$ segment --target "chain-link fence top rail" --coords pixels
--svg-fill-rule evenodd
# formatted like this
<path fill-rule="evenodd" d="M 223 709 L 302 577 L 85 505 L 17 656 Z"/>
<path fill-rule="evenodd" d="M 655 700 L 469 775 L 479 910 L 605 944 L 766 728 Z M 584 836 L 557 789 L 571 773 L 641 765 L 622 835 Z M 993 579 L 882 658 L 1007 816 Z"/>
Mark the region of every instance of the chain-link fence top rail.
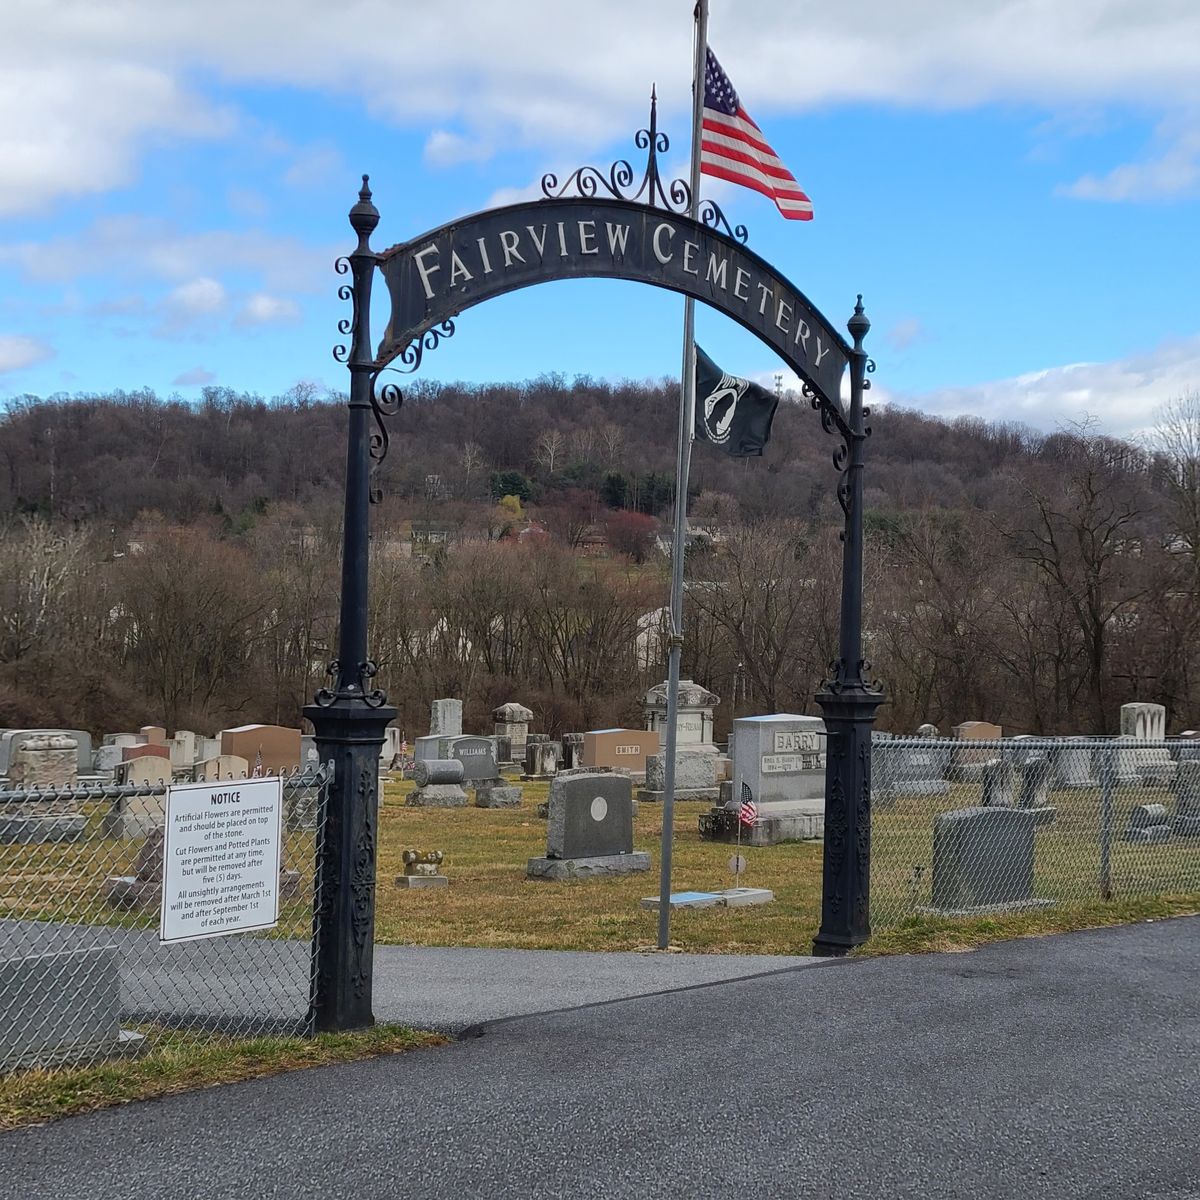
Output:
<path fill-rule="evenodd" d="M 872 928 L 883 929 L 917 915 L 963 917 L 1049 906 L 1081 906 L 1115 898 L 1200 892 L 1200 741 L 1020 737 L 994 741 L 942 738 L 876 736 L 872 745 Z"/>
<path fill-rule="evenodd" d="M 0 1071 L 35 1063 L 87 1061 L 152 1045 L 172 1029 L 187 1028 L 249 1036 L 267 1033 L 309 1031 L 318 880 L 316 872 L 332 765 L 306 769 L 284 777 L 278 924 L 271 929 L 169 944 L 159 942 L 166 784 L 98 785 L 0 792 Z M 59 1054 L 55 1048 L 67 1042 L 74 1047 Z"/>

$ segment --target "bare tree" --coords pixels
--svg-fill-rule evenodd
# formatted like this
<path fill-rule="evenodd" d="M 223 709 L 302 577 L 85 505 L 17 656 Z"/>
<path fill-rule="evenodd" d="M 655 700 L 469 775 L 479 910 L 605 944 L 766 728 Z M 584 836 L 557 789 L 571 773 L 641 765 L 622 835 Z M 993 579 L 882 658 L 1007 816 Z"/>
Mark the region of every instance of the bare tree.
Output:
<path fill-rule="evenodd" d="M 554 474 L 556 462 L 565 449 L 566 439 L 563 433 L 556 429 L 548 429 L 541 434 L 537 440 L 535 452 L 535 461 L 545 469 L 547 474 L 551 476 Z"/>

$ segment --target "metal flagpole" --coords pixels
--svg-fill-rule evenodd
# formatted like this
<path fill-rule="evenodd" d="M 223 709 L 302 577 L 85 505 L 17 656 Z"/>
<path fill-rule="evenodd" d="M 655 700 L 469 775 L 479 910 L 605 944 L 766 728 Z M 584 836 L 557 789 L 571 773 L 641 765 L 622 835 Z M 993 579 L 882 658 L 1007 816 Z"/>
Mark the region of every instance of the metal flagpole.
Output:
<path fill-rule="evenodd" d="M 672 546 L 672 571 L 670 605 L 671 630 L 668 672 L 667 719 L 664 774 L 663 823 L 661 839 L 658 949 L 669 947 L 669 937 L 678 693 L 682 644 L 683 577 L 686 540 L 688 479 L 694 424 L 695 392 L 694 301 L 688 296 L 685 301 L 681 394 L 675 480 L 674 532 Z M 700 182 L 700 149 L 707 39 L 708 0 L 698 0 L 695 10 L 695 45 L 690 166 L 690 200 L 688 215 L 695 218 L 698 210 Z"/>

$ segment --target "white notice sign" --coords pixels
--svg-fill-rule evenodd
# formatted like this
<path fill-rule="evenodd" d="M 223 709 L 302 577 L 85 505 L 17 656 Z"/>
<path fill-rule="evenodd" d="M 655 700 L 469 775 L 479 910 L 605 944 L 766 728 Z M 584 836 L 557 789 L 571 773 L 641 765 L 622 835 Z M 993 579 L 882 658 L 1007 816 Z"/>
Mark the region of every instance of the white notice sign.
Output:
<path fill-rule="evenodd" d="M 170 786 L 167 796 L 160 942 L 176 942 L 273 927 L 278 921 L 279 881 L 282 828 L 282 779 L 275 777 Z"/>

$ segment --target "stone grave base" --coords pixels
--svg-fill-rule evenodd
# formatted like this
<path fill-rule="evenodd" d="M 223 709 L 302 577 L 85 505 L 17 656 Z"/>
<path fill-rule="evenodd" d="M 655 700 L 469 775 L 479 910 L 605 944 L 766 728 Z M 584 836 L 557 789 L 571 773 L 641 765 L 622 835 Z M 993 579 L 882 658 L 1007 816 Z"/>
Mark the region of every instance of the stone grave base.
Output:
<path fill-rule="evenodd" d="M 446 808 L 467 806 L 468 802 L 467 794 L 459 784 L 429 784 L 414 791 L 405 798 L 405 805 L 409 807 L 431 807 Z"/>
<path fill-rule="evenodd" d="M 141 879 L 134 875 L 127 876 L 110 876 L 106 881 L 106 892 L 108 903 L 114 907 L 128 909 L 158 906 L 161 901 L 161 879 Z"/>
<path fill-rule="evenodd" d="M 76 841 L 85 833 L 86 817 L 80 813 L 62 813 L 10 812 L 0 818 L 0 843 L 17 844 Z"/>
<path fill-rule="evenodd" d="M 719 800 L 720 790 L 718 786 L 709 788 L 688 788 L 676 789 L 674 797 L 676 801 L 697 801 L 715 804 Z M 638 790 L 636 794 L 638 801 L 655 802 L 662 802 L 666 792 L 643 789 Z"/>
<path fill-rule="evenodd" d="M 670 897 L 669 904 L 672 909 L 723 907 L 739 907 L 759 905 L 772 902 L 775 896 L 769 889 L 738 887 L 717 892 L 691 892 L 673 893 Z M 659 909 L 659 896 L 644 897 L 639 903 L 640 908 L 656 911 Z"/>
<path fill-rule="evenodd" d="M 651 865 L 649 853 L 635 851 L 631 853 L 569 859 L 557 859 L 545 857 L 528 859 L 527 877 L 536 879 L 567 880 L 608 877 L 648 871 Z"/>
<path fill-rule="evenodd" d="M 396 878 L 395 884 L 400 889 L 435 889 L 448 887 L 448 877 L 441 875 L 428 876 L 406 875 L 401 875 Z"/>
<path fill-rule="evenodd" d="M 1049 806 L 1040 806 L 1023 810 L 1032 812 L 1034 815 L 1034 823 L 1035 827 L 1043 827 L 1053 824 L 1056 818 L 1057 811 L 1055 807 Z"/>
<path fill-rule="evenodd" d="M 962 917 L 1012 913 L 1023 911 L 1044 909 L 1055 906 L 1057 901 L 1050 899 L 1031 898 L 1026 900 L 1022 900 L 960 908 L 941 908 L 930 905 L 917 906 L 916 911 L 923 915 L 950 917 Z"/>
<path fill-rule="evenodd" d="M 109 947 L 91 948 L 0 960 L 0 994 L 5 996 L 12 1012 L 20 1013 L 22 1019 L 0 1023 L 0 1071 L 39 1066 L 46 1067 L 90 1060 L 97 1057 L 138 1054 L 146 1044 L 143 1035 L 119 1029 L 120 990 L 117 949 Z"/>
<path fill-rule="evenodd" d="M 480 783 L 475 789 L 475 807 L 496 809 L 503 808 L 516 808 L 520 806 L 522 797 L 522 789 L 518 786 L 512 785 Z"/>
<path fill-rule="evenodd" d="M 1128 830 L 1122 839 L 1128 843 L 1141 844 L 1162 844 L 1170 841 L 1172 837 L 1172 826 L 1165 824 Z"/>
<path fill-rule="evenodd" d="M 740 843 L 749 847 L 767 847 L 789 841 L 808 840 L 821 840 L 824 836 L 824 799 L 775 801 L 758 805 L 759 815 L 753 826 L 741 828 Z M 699 831 L 702 840 L 735 844 L 739 841 L 737 809 L 715 808 L 699 818 Z"/>

